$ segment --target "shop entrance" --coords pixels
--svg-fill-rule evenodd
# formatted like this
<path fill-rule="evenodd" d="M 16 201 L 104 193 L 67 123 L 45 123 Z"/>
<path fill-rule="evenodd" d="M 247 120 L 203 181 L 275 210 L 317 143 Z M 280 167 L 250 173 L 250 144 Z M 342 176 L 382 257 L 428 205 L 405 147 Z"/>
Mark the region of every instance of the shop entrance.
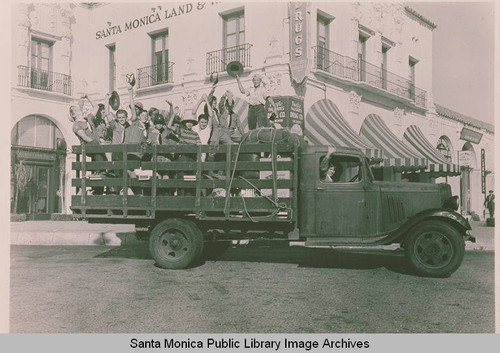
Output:
<path fill-rule="evenodd" d="M 63 195 L 66 154 L 66 144 L 61 132 L 54 123 L 45 117 L 37 116 L 28 116 L 20 121 L 12 130 L 11 147 L 11 214 L 25 214 L 28 220 L 45 220 L 50 219 L 52 213 L 60 213 L 63 209 L 61 195 Z"/>
<path fill-rule="evenodd" d="M 17 195 L 14 195 L 14 200 L 16 209 L 14 213 L 22 214 L 26 214 L 28 219 L 35 220 L 42 220 L 50 218 L 50 209 L 49 204 L 51 200 L 50 196 L 50 192 L 52 188 L 51 177 L 52 166 L 30 165 L 25 165 L 22 172 L 18 167 L 18 172 L 26 173 L 26 184 L 17 191 Z"/>

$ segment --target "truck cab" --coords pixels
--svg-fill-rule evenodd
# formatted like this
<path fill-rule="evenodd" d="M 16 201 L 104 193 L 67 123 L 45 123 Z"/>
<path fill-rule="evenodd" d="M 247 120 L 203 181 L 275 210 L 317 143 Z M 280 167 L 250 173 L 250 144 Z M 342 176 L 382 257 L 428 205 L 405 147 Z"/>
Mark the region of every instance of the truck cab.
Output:
<path fill-rule="evenodd" d="M 456 260 L 463 257 L 464 239 L 473 240 L 470 234 L 471 227 L 466 219 L 456 212 L 458 208 L 458 198 L 451 195 L 451 187 L 446 184 L 399 182 L 386 182 L 374 180 L 369 161 L 360 151 L 349 148 L 335 148 L 333 153 L 329 154 L 331 147 L 323 146 L 308 146 L 302 150 L 300 157 L 299 206 L 299 216 L 298 225 L 301 237 L 306 240 L 306 245 L 353 246 L 372 246 L 399 243 L 416 263 L 416 269 L 422 274 L 440 277 L 447 274 L 456 266 Z"/>

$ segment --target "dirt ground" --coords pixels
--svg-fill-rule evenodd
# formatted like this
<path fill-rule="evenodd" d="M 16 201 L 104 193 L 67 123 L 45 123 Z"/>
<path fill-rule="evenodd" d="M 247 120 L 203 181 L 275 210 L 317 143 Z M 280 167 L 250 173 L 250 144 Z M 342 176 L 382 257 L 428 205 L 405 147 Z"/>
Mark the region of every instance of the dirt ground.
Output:
<path fill-rule="evenodd" d="M 462 266 L 450 278 L 442 279 L 421 278 L 409 273 L 402 257 L 345 253 L 332 250 L 263 246 L 230 248 L 218 261 L 207 261 L 187 270 L 168 271 L 155 267 L 146 246 L 124 247 L 75 247 L 11 246 L 11 287 L 10 324 L 12 333 L 202 333 L 489 333 L 494 331 L 494 253 L 489 251 L 467 251 Z"/>

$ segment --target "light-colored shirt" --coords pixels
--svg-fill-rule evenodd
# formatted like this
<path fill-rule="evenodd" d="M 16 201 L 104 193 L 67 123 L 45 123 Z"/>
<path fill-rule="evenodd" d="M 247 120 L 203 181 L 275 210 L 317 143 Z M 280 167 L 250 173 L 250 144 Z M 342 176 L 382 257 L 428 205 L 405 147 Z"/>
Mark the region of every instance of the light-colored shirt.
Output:
<path fill-rule="evenodd" d="M 207 126 L 205 129 L 201 130 L 199 126 L 200 125 L 195 125 L 191 130 L 197 132 L 201 141 L 201 144 L 207 145 L 209 141 L 211 134 L 212 130 L 210 126 Z"/>
<path fill-rule="evenodd" d="M 245 91 L 245 93 L 248 98 L 248 103 L 251 105 L 255 105 L 264 104 L 265 106 L 266 100 L 267 96 L 268 98 L 267 90 L 261 85 L 256 88 L 255 87 L 251 87 Z"/>

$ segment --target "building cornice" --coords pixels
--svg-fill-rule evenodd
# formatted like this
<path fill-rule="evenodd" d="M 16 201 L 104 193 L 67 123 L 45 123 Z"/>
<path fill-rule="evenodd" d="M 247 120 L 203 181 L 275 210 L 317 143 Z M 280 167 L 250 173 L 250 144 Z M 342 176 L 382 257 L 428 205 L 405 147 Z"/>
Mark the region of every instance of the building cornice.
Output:
<path fill-rule="evenodd" d="M 405 6 L 405 11 L 408 16 L 413 19 L 430 29 L 433 30 L 438 26 L 408 6 Z"/>

